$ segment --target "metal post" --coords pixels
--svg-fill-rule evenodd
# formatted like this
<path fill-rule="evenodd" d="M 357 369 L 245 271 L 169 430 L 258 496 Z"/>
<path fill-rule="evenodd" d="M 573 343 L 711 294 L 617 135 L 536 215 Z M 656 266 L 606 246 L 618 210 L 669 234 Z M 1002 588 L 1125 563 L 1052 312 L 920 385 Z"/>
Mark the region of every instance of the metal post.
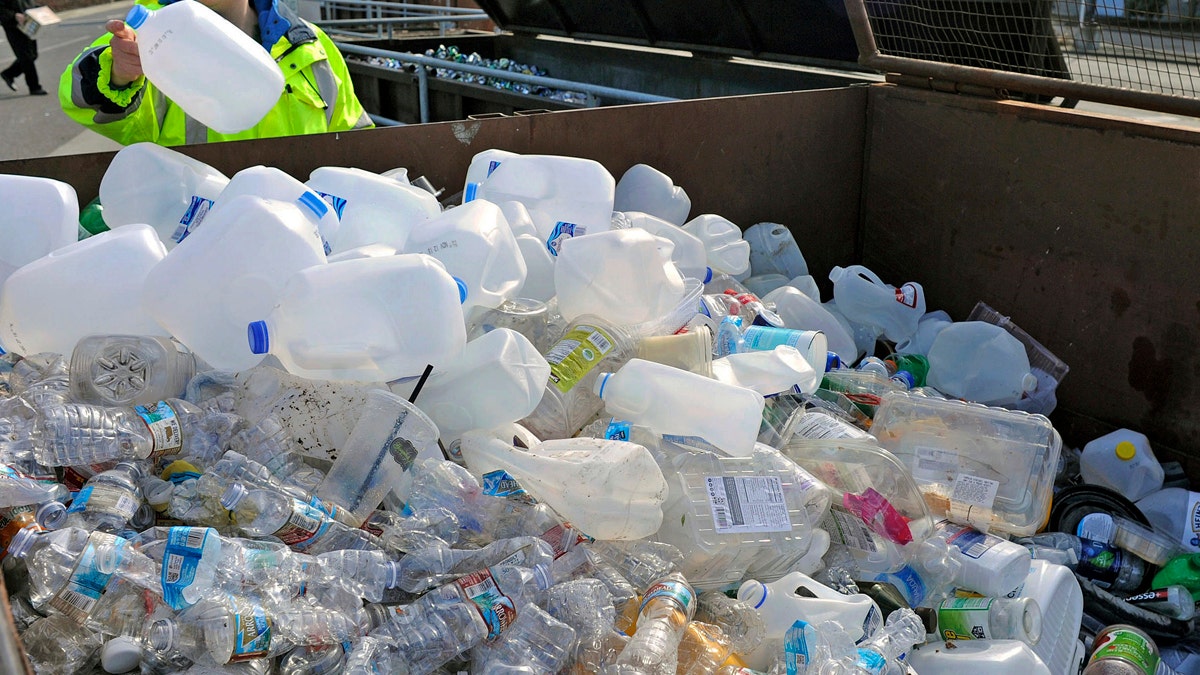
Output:
<path fill-rule="evenodd" d="M 419 109 L 420 119 L 422 123 L 427 123 L 430 121 L 429 100 L 428 73 L 427 68 L 423 65 L 418 64 L 416 69 L 418 81 L 419 103 Z"/>

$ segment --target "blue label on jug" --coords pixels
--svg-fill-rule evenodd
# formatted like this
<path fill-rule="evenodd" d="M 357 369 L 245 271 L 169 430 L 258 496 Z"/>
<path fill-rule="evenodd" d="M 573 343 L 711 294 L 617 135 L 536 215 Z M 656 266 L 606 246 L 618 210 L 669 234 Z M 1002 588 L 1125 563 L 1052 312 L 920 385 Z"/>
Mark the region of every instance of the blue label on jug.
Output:
<path fill-rule="evenodd" d="M 318 191 L 316 191 L 319 196 L 330 206 L 340 221 L 343 216 L 344 210 L 348 202 L 347 199 L 330 194 Z"/>
<path fill-rule="evenodd" d="M 607 428 L 604 437 L 608 440 L 629 441 L 631 430 L 630 423 L 623 421 L 618 421 L 613 419 Z"/>
<path fill-rule="evenodd" d="M 181 610 L 193 604 L 184 600 L 183 591 L 194 582 L 196 571 L 199 566 L 205 542 L 214 530 L 206 527 L 172 527 L 169 531 L 163 557 L 161 572 L 161 583 L 163 591 L 163 598 L 174 610 Z"/>
<path fill-rule="evenodd" d="M 198 196 L 192 196 L 190 203 L 172 236 L 172 240 L 178 243 L 182 242 L 201 222 L 213 204 L 213 200 L 208 199 Z"/>
<path fill-rule="evenodd" d="M 500 166 L 501 162 L 495 160 L 491 160 L 488 165 L 487 174 L 488 177 Z"/>
<path fill-rule="evenodd" d="M 785 638 L 785 659 L 787 675 L 800 675 L 806 672 L 810 657 L 809 646 L 807 642 L 805 630 L 809 624 L 801 620 L 796 620 L 786 633 Z"/>
<path fill-rule="evenodd" d="M 526 492 L 515 478 L 503 470 L 496 470 L 482 475 L 482 490 L 484 494 L 499 497 L 525 496 Z"/>
<path fill-rule="evenodd" d="M 563 241 L 575 236 L 583 236 L 586 232 L 586 227 L 567 222 L 559 221 L 554 227 L 547 241 L 547 248 L 552 255 L 557 257 Z"/>

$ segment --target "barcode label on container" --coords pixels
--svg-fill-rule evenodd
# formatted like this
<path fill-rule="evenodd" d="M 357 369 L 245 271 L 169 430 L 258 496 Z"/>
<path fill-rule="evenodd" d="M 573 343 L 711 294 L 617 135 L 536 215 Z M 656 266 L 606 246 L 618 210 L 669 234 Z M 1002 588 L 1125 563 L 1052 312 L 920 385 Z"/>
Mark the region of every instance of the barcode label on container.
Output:
<path fill-rule="evenodd" d="M 872 532 L 859 517 L 836 505 L 831 507 L 830 512 L 822 522 L 821 526 L 830 536 L 833 541 L 854 549 L 870 553 L 875 553 L 880 551 Z"/>
<path fill-rule="evenodd" d="M 208 535 L 213 531 L 208 527 L 171 527 L 168 532 L 160 581 L 163 589 L 163 598 L 173 609 L 180 610 L 192 605 L 183 596 L 184 590 L 193 584 L 202 558 L 204 545 Z"/>
<path fill-rule="evenodd" d="M 715 525 L 717 534 L 783 532 L 791 532 L 792 528 L 780 478 L 773 476 L 718 476 L 706 478 L 706 489 Z"/>
<path fill-rule="evenodd" d="M 182 242 L 203 220 L 215 201 L 196 195 L 192 195 L 187 208 L 181 218 L 178 225 L 171 238 L 177 243 Z"/>
<path fill-rule="evenodd" d="M 829 415 L 821 413 L 805 413 L 797 422 L 792 430 L 795 436 L 804 438 L 821 440 L 832 438 L 866 438 L 870 435 L 858 429 Z"/>
<path fill-rule="evenodd" d="M 613 340 L 601 330 L 592 326 L 580 325 L 566 334 L 545 356 L 551 370 L 550 381 L 563 393 L 567 393 L 607 355 L 614 349 Z"/>
<path fill-rule="evenodd" d="M 951 502 L 979 506 L 990 509 L 994 504 L 1000 482 L 966 474 L 959 474 L 955 480 L 953 492 L 951 496 Z"/>
<path fill-rule="evenodd" d="M 85 622 L 106 588 L 112 576 L 112 572 L 101 572 L 98 564 L 99 548 L 105 549 L 105 557 L 112 556 L 117 563 L 121 560 L 127 540 L 110 534 L 93 532 L 89 537 L 85 548 L 67 582 L 49 602 L 50 606 L 81 624 Z"/>

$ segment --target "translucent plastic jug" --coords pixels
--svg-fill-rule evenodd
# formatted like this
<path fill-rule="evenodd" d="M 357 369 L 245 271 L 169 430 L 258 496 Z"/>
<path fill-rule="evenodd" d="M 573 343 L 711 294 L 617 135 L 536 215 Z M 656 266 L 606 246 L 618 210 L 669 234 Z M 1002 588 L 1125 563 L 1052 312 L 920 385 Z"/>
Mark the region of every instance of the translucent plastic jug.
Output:
<path fill-rule="evenodd" d="M 138 32 L 138 51 L 145 76 L 192 117 L 220 134 L 232 134 L 248 129 L 258 123 L 277 103 L 284 88 L 284 74 L 266 49 L 234 24 L 199 2 L 176 2 L 155 11 L 135 4 L 126 16 L 125 22 Z"/>
<path fill-rule="evenodd" d="M 499 205 L 513 233 L 527 270 L 524 284 L 521 290 L 522 297 L 543 302 L 548 301 L 555 296 L 554 279 L 555 258 L 539 236 L 527 209 L 520 202 L 510 201 Z"/>
<path fill-rule="evenodd" d="M 330 249 L 334 253 L 370 244 L 386 244 L 404 251 L 410 232 L 418 225 L 440 214 L 442 209 L 434 196 L 429 192 L 378 174 L 355 168 L 326 166 L 314 169 L 305 184 L 324 198 L 341 221 L 338 234 Z"/>
<path fill-rule="evenodd" d="M 525 336 L 507 328 L 497 328 L 467 343 L 461 357 L 447 364 L 445 369 L 432 375 L 415 401 L 438 425 L 444 439 L 450 441 L 473 429 L 489 429 L 524 418 L 536 409 L 545 391 L 550 371 L 549 364 Z"/>
<path fill-rule="evenodd" d="M 744 232 L 743 237 L 749 244 L 751 269 L 755 275 L 778 274 L 788 279 L 809 274 L 808 266 L 796 241 L 790 230 L 783 224 L 764 222 L 753 225 Z"/>
<path fill-rule="evenodd" d="M 626 171 L 616 185 L 614 209 L 621 212 L 637 211 L 652 215 L 676 226 L 682 226 L 686 221 L 691 209 L 691 201 L 684 189 L 675 185 L 670 177 L 658 170 L 646 164 L 636 164 Z"/>
<path fill-rule="evenodd" d="M 815 392 L 820 383 L 823 371 L 817 372 L 800 352 L 792 346 L 781 345 L 770 350 L 736 353 L 712 361 L 713 378 L 725 383 L 750 389 L 766 396 L 792 391 Z"/>
<path fill-rule="evenodd" d="M 241 170 L 232 177 L 212 206 L 213 210 L 220 208 L 237 197 L 246 195 L 289 202 L 294 202 L 311 190 L 306 185 L 280 169 L 258 165 Z M 319 219 L 318 228 L 327 254 L 331 253 L 331 242 L 335 240 L 340 224 L 337 214 L 330 209 Z"/>
<path fill-rule="evenodd" d="M 950 396 L 989 405 L 1008 405 L 1020 400 L 1025 394 L 1036 390 L 1037 378 L 1032 373 L 1025 347 L 1014 337 L 1001 327 L 979 321 L 955 322 L 942 329 L 933 342 L 928 354 L 930 368 L 927 379 L 929 385 Z"/>
<path fill-rule="evenodd" d="M 486 434 L 472 432 L 463 436 L 461 446 L 462 455 L 469 469 L 481 478 L 499 470 L 510 474 L 533 498 L 545 503 L 580 530 L 597 539 L 610 540 L 633 540 L 650 536 L 661 527 L 663 515 L 661 508 L 668 491 L 666 480 L 650 452 L 644 447 L 634 443 L 591 438 L 577 438 L 546 441 L 524 450 Z"/>
<path fill-rule="evenodd" d="M 897 288 L 884 283 L 874 272 L 860 265 L 852 265 L 846 268 L 834 266 L 829 276 L 834 285 L 834 298 L 843 314 L 851 321 L 875 326 L 889 341 L 898 342 L 911 337 L 916 331 L 917 325 L 926 308 L 925 294 L 919 283 L 906 283 Z"/>
<path fill-rule="evenodd" d="M 750 244 L 743 240 L 741 230 L 732 222 L 718 215 L 712 214 L 705 214 L 696 217 L 682 226 L 684 230 L 694 235 L 704 243 L 708 256 L 708 263 L 714 273 L 723 273 L 735 276 L 748 273 L 750 269 Z"/>
<path fill-rule="evenodd" d="M 789 279 L 783 275 L 775 274 L 754 275 L 743 281 L 743 285 L 752 293 L 760 297 L 763 297 L 776 289 L 789 284 Z"/>
<path fill-rule="evenodd" d="M 1148 494 L 1136 502 L 1137 506 L 1157 531 L 1173 536 L 1189 552 L 1200 552 L 1200 493 L 1181 488 L 1167 488 Z"/>
<path fill-rule="evenodd" d="M 681 274 L 707 283 L 712 277 L 712 270 L 708 265 L 707 252 L 703 242 L 695 236 L 680 227 L 655 216 L 640 212 L 630 211 L 622 213 L 614 213 L 614 218 L 619 217 L 625 226 L 643 229 L 655 236 L 670 240 L 674 245 L 671 257 Z"/>
<path fill-rule="evenodd" d="M 706 449 L 714 447 L 729 455 L 748 456 L 753 452 L 762 418 L 764 403 L 763 395 L 744 387 L 728 384 L 687 371 L 640 359 L 632 359 L 614 373 L 603 373 L 594 381 L 593 390 L 604 403 L 608 413 L 620 419 L 648 427 L 663 435 L 677 438 Z"/>
<path fill-rule="evenodd" d="M 853 338 L 838 319 L 816 301 L 794 287 L 787 286 L 776 289 L 763 298 L 764 302 L 775 304 L 777 313 L 784 321 L 788 328 L 805 331 L 820 331 L 825 334 L 829 350 L 838 354 L 844 362 L 852 363 L 856 361 L 859 353 Z"/>
<path fill-rule="evenodd" d="M 906 660 L 919 675 L 960 675 L 965 672 L 980 675 L 1064 675 L 1066 671 L 1050 671 L 1032 648 L 1021 640 L 970 640 L 953 642 L 954 648 L 950 649 L 945 641 L 935 640 L 919 646 L 908 653 Z"/>
<path fill-rule="evenodd" d="M 1014 596 L 1034 598 L 1042 610 L 1043 628 L 1041 639 L 1033 646 L 1033 650 L 1053 675 L 1073 675 L 1077 673 L 1082 654 L 1077 654 L 1078 638 L 1082 622 L 1084 602 L 1082 591 L 1076 577 L 1069 568 L 1043 560 L 1035 559 L 1030 562 L 1030 569 L 1023 586 Z"/>
<path fill-rule="evenodd" d="M 467 203 L 476 199 L 478 187 L 485 180 L 507 159 L 519 156 L 515 153 L 498 149 L 487 149 L 473 156 L 467 172 L 464 186 L 462 203 Z"/>
<path fill-rule="evenodd" d="M 917 331 L 909 338 L 896 345 L 896 352 L 900 354 L 914 354 L 927 355 L 931 346 L 941 330 L 953 323 L 948 313 L 942 310 L 934 310 L 926 313 L 918 323 Z"/>
<path fill-rule="evenodd" d="M 1148 438 L 1144 434 L 1128 429 L 1120 429 L 1087 442 L 1083 448 L 1080 464 L 1083 480 L 1087 483 L 1099 485 L 1113 489 L 1131 500 L 1136 501 L 1162 488 L 1164 477 L 1164 470 L 1152 451 Z"/>
<path fill-rule="evenodd" d="M 256 354 L 272 353 L 293 374 L 316 379 L 384 382 L 420 375 L 427 365 L 446 366 L 461 355 L 465 344 L 465 325 L 461 309 L 461 287 L 438 260 L 424 254 L 406 254 L 381 258 L 367 258 L 304 268 L 289 277 L 273 309 L 248 323 L 249 350 Z"/>
<path fill-rule="evenodd" d="M 177 151 L 148 142 L 132 144 L 117 152 L 103 175 L 99 189 L 99 196 L 104 208 L 104 220 L 111 228 L 138 223 L 151 225 L 169 251 L 201 223 L 229 181 L 228 177 L 204 163 Z"/>
<path fill-rule="evenodd" d="M 477 200 L 449 210 L 423 223 L 410 233 L 404 252 L 427 254 L 441 261 L 449 273 L 466 284 L 467 291 L 462 312 L 469 313 L 474 307 L 495 308 L 508 299 L 518 297 L 525 282 L 527 268 L 512 231 L 499 207 L 485 200 Z"/>
<path fill-rule="evenodd" d="M 683 278 L 670 260 L 671 243 L 637 228 L 604 232 L 584 237 L 574 237 L 564 243 L 555 266 L 555 283 L 560 314 L 569 321 L 586 314 L 599 316 L 618 325 L 634 325 L 651 321 L 671 313 L 683 297 L 686 289 Z"/>
<path fill-rule="evenodd" d="M 105 232 L 58 249 L 18 269 L 0 287 L 0 349 L 25 355 L 48 352 L 69 356 L 81 337 L 101 333 L 147 335 L 167 335 L 138 301 L 142 287 L 149 274 L 168 254 L 152 228 L 143 224 Z"/>
<path fill-rule="evenodd" d="M 74 187 L 54 179 L 16 175 L 0 175 L 0 204 L 6 205 L 0 216 L 0 284 L 19 267 L 77 241 L 79 222 L 79 206 Z"/>
<path fill-rule="evenodd" d="M 160 325 L 215 369 L 236 371 L 255 366 L 263 357 L 251 353 L 246 338 L 246 324 L 264 317 L 277 301 L 286 280 L 296 271 L 315 265 L 325 264 L 326 258 L 317 225 L 326 208 L 324 202 L 311 198 L 292 203 L 243 196 L 229 202 L 189 238 L 189 245 L 177 247 L 147 276 L 141 300 Z"/>
<path fill-rule="evenodd" d="M 475 196 L 496 203 L 519 201 L 528 209 L 540 237 L 551 253 L 557 255 L 563 242 L 569 238 L 609 231 L 614 198 L 615 182 L 610 173 L 596 161 L 582 158 L 546 155 L 522 155 L 504 159 L 479 186 Z"/>

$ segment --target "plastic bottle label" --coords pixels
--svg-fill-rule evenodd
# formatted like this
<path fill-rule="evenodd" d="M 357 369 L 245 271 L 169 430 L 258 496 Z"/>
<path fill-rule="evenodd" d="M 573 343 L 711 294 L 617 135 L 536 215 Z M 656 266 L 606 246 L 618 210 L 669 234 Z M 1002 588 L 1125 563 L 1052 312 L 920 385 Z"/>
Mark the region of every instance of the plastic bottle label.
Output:
<path fill-rule="evenodd" d="M 328 528 L 331 522 L 321 510 L 309 504 L 293 499 L 292 504 L 292 511 L 285 525 L 273 534 L 290 547 L 297 551 L 304 551 L 313 544 Z"/>
<path fill-rule="evenodd" d="M 628 422 L 622 421 L 618 421 L 614 419 L 610 423 L 606 430 L 605 435 L 605 440 L 611 440 L 628 441 L 631 433 L 631 426 Z"/>
<path fill-rule="evenodd" d="M 994 598 L 955 598 L 943 602 L 938 609 L 938 624 L 942 637 L 946 640 L 992 639 L 996 637 L 990 627 L 989 614 Z"/>
<path fill-rule="evenodd" d="M 508 628 L 516 618 L 517 611 L 511 598 L 503 594 L 489 570 L 485 569 L 467 575 L 455 581 L 454 584 L 466 599 L 473 604 L 488 628 L 488 640 L 496 638 Z"/>
<path fill-rule="evenodd" d="M 176 454 L 182 447 L 183 442 L 180 422 L 174 410 L 164 401 L 160 401 L 152 406 L 136 406 L 135 410 L 144 422 L 152 435 L 154 448 L 151 457 L 156 458 L 169 454 Z"/>
<path fill-rule="evenodd" d="M 140 505 L 138 500 L 119 487 L 105 484 L 93 485 L 83 487 L 67 509 L 68 513 L 86 512 L 109 514 L 124 520 L 130 519 L 136 512 Z"/>
<path fill-rule="evenodd" d="M 343 218 L 344 210 L 348 202 L 345 198 L 319 191 L 315 191 L 330 207 L 337 217 L 339 221 Z"/>
<path fill-rule="evenodd" d="M 989 509 L 993 508 L 1000 482 L 980 477 L 961 473 L 955 478 L 954 487 L 950 499 L 952 505 L 957 504 L 979 506 Z"/>
<path fill-rule="evenodd" d="M 168 532 L 161 573 L 161 582 L 163 590 L 163 599 L 174 609 L 178 611 L 192 605 L 183 598 L 183 591 L 195 581 L 195 574 L 201 560 L 204 545 L 208 536 L 214 531 L 209 527 L 172 527 Z"/>
<path fill-rule="evenodd" d="M 1123 660 L 1132 664 L 1147 675 L 1155 675 L 1160 659 L 1151 643 L 1144 637 L 1135 632 L 1119 628 L 1104 631 L 1097 639 L 1092 656 L 1089 660 L 1089 665 L 1098 661 L 1113 659 Z"/>
<path fill-rule="evenodd" d="M 1191 550 L 1196 550 L 1200 549 L 1200 494 L 1195 493 L 1191 493 L 1188 508 L 1186 514 L 1188 527 L 1184 529 L 1181 539 L 1181 543 L 1187 548 Z"/>
<path fill-rule="evenodd" d="M 918 607 L 923 601 L 927 593 L 927 589 L 925 583 L 911 566 L 907 565 L 894 573 L 877 576 L 875 580 L 892 582 L 904 594 L 911 607 Z"/>
<path fill-rule="evenodd" d="M 790 532 L 792 527 L 780 479 L 776 476 L 718 476 L 706 478 L 706 488 L 716 532 L 720 534 L 747 533 Z"/>
<path fill-rule="evenodd" d="M 838 505 L 832 505 L 828 514 L 821 524 L 821 528 L 828 532 L 833 541 L 857 550 L 872 554 L 879 552 L 880 548 L 875 539 L 872 532 L 858 516 L 848 512 Z"/>
<path fill-rule="evenodd" d="M 1103 542 L 1099 542 L 1087 539 L 1081 539 L 1081 552 L 1077 572 L 1091 580 L 1098 586 L 1105 589 L 1111 588 L 1118 578 L 1124 562 L 1123 552 L 1114 548 Z"/>
<path fill-rule="evenodd" d="M 0 562 L 7 558 L 7 549 L 13 538 L 19 531 L 28 526 L 32 526 L 42 532 L 42 528 L 36 523 L 36 508 L 32 505 L 25 505 L 0 510 Z"/>
<path fill-rule="evenodd" d="M 906 283 L 895 289 L 895 293 L 896 301 L 910 308 L 916 308 L 920 292 L 914 283 Z"/>
<path fill-rule="evenodd" d="M 552 256 L 557 257 L 563 241 L 571 237 L 584 235 L 587 231 L 586 227 L 562 221 L 558 221 L 555 225 L 550 235 L 547 240 L 547 248 Z"/>
<path fill-rule="evenodd" d="M 937 482 L 946 481 L 947 474 L 952 475 L 958 474 L 960 468 L 959 457 L 957 453 L 949 451 L 936 447 L 918 447 L 913 450 L 916 460 L 913 470 L 914 477 Z"/>
<path fill-rule="evenodd" d="M 101 546 L 114 549 L 118 561 L 122 556 L 127 540 L 107 533 L 93 532 L 89 537 L 68 581 L 49 601 L 50 606 L 81 624 L 85 622 L 104 592 L 112 576 L 112 572 L 106 573 L 99 571 L 97 561 L 97 548 Z"/>
<path fill-rule="evenodd" d="M 607 355 L 614 349 L 614 339 L 600 328 L 587 325 L 580 325 L 566 334 L 550 351 L 545 357 L 551 368 L 550 382 L 562 393 L 567 393 Z"/>
<path fill-rule="evenodd" d="M 664 580 L 655 583 L 647 590 L 639 607 L 639 614 L 644 611 L 651 601 L 661 598 L 667 598 L 677 604 L 683 612 L 688 613 L 696 598 L 694 591 L 686 584 L 678 581 Z"/>
<path fill-rule="evenodd" d="M 1003 541 L 998 537 L 980 532 L 970 527 L 965 527 L 946 521 L 941 521 L 936 528 L 945 534 L 947 544 L 958 548 L 964 556 L 974 559 L 979 559 L 989 550 Z"/>
<path fill-rule="evenodd" d="M 818 440 L 837 438 L 868 438 L 870 435 L 830 415 L 819 413 L 805 413 L 798 420 L 791 430 L 796 437 Z"/>
<path fill-rule="evenodd" d="M 228 663 L 236 663 L 258 659 L 268 655 L 272 638 L 272 623 L 262 607 L 256 604 L 248 611 L 239 611 L 233 615 L 236 632 L 232 651 Z"/>
<path fill-rule="evenodd" d="M 193 195 L 188 206 L 180 220 L 178 226 L 170 238 L 177 243 L 182 242 L 203 220 L 215 201 L 198 196 Z"/>
<path fill-rule="evenodd" d="M 497 497 L 525 497 L 527 493 L 517 480 L 503 469 L 488 472 L 482 476 L 482 490 L 485 495 Z"/>
<path fill-rule="evenodd" d="M 1140 594 L 1125 598 L 1125 602 L 1135 605 L 1144 605 L 1151 606 L 1160 603 L 1168 603 L 1170 600 L 1170 591 L 1164 588 L 1163 589 L 1153 590 Z"/>
<path fill-rule="evenodd" d="M 787 675 L 803 675 L 806 671 L 810 656 L 809 646 L 807 642 L 805 630 L 809 624 L 801 620 L 796 620 L 786 633 L 784 646 L 785 654 L 785 662 Z"/>

